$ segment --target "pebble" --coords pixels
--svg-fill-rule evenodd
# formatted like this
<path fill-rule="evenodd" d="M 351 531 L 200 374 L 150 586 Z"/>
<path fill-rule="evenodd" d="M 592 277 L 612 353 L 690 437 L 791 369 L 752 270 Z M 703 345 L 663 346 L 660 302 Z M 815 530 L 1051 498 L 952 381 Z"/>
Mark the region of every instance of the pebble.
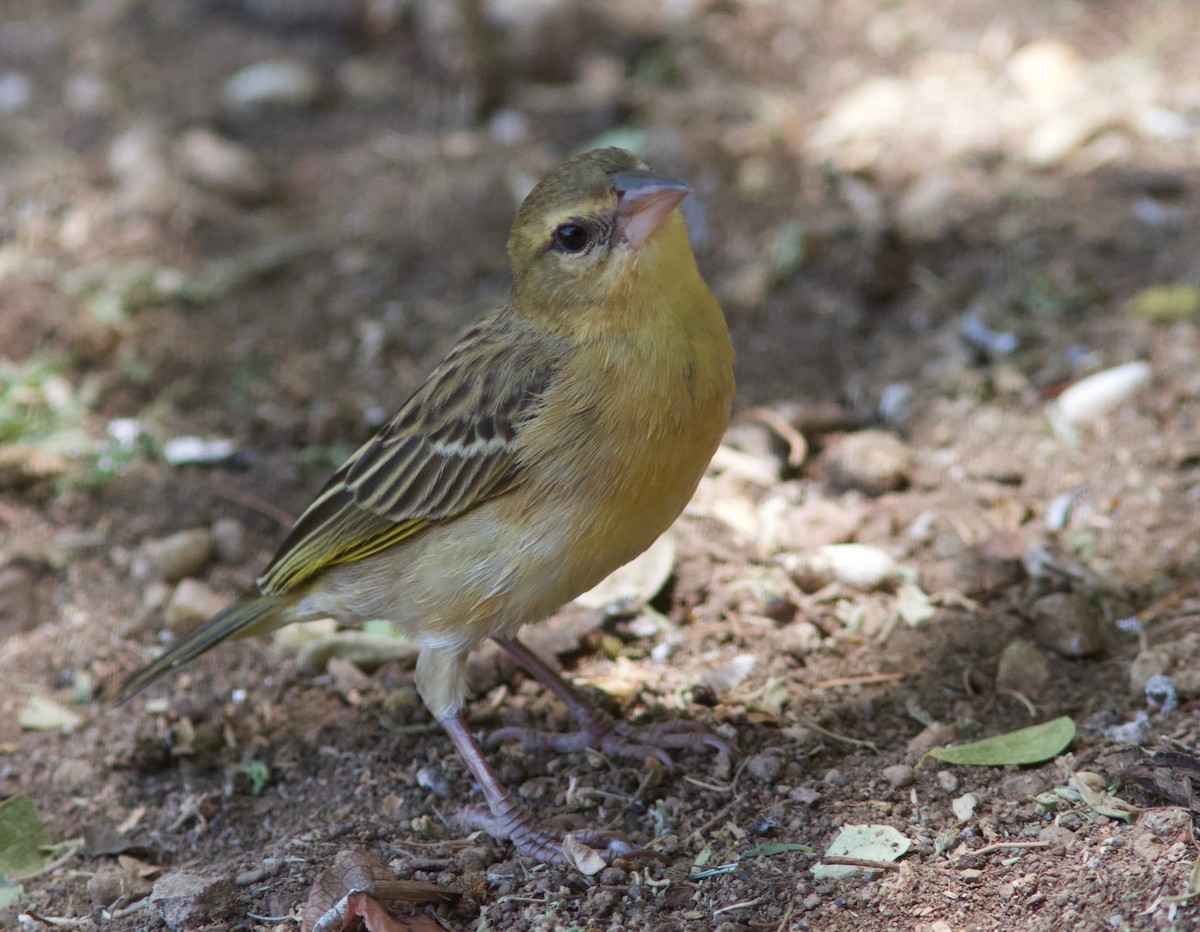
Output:
<path fill-rule="evenodd" d="M 935 747 L 953 742 L 957 737 L 957 727 L 952 723 L 939 723 L 935 722 L 925 728 L 910 740 L 906 748 L 906 754 L 910 757 L 921 757 L 931 749 Z"/>
<path fill-rule="evenodd" d="M 323 82 L 320 74 L 309 63 L 296 59 L 272 59 L 250 65 L 236 72 L 225 81 L 221 89 L 221 99 L 228 108 L 237 111 L 273 106 L 296 108 L 306 108 L 316 103 L 321 95 Z"/>
<path fill-rule="evenodd" d="M 826 475 L 834 486 L 843 489 L 855 489 L 870 495 L 877 495 L 903 488 L 910 483 L 915 461 L 912 449 L 895 435 L 885 431 L 865 430 L 843 436 L 829 445 L 821 458 Z"/>
<path fill-rule="evenodd" d="M 765 752 L 754 755 L 746 762 L 746 769 L 750 774 L 763 783 L 776 783 L 783 773 L 784 763 L 781 757 L 775 753 Z"/>
<path fill-rule="evenodd" d="M 807 560 L 798 561 L 790 567 L 799 585 L 807 591 L 814 591 L 836 581 L 861 591 L 873 591 L 897 580 L 900 567 L 893 558 L 880 548 L 859 544 L 836 544 L 821 547 Z"/>
<path fill-rule="evenodd" d="M 942 790 L 948 793 L 952 793 L 957 792 L 960 784 L 959 779 L 953 771 L 947 770 L 939 770 L 936 775 L 936 779 L 939 786 Z"/>
<path fill-rule="evenodd" d="M 1102 616 L 1099 610 L 1081 595 L 1074 593 L 1054 593 L 1036 600 L 1031 607 L 1030 612 L 1038 642 L 1064 657 L 1073 658 L 1087 657 L 1100 653 L 1104 647 L 1102 632 Z"/>
<path fill-rule="evenodd" d="M 1068 828 L 1059 824 L 1050 824 L 1040 829 L 1038 833 L 1038 840 L 1048 842 L 1055 847 L 1070 847 L 1077 839 L 1076 833 Z"/>
<path fill-rule="evenodd" d="M 184 177 L 201 187 L 240 203 L 253 204 L 268 200 L 275 192 L 274 180 L 254 153 L 235 142 L 208 129 L 196 128 L 186 132 L 176 143 L 175 155 Z"/>
<path fill-rule="evenodd" d="M 980 803 L 980 797 L 974 793 L 968 793 L 954 799 L 951 803 L 952 810 L 957 820 L 961 823 L 965 823 L 969 821 L 973 818 Z"/>
<path fill-rule="evenodd" d="M 230 914 L 231 902 L 235 889 L 231 880 L 225 877 L 214 877 L 186 871 L 180 871 L 167 874 L 154 883 L 150 896 L 152 903 L 156 906 L 163 921 L 171 930 L 188 930 L 219 920 Z"/>
<path fill-rule="evenodd" d="M 20 72 L 14 71 L 0 72 L 0 114 L 5 115 L 14 114 L 23 110 L 31 103 L 33 95 L 33 85 L 27 76 Z"/>
<path fill-rule="evenodd" d="M 238 520 L 228 517 L 216 519 L 211 528 L 211 537 L 216 557 L 222 564 L 237 565 L 243 562 L 247 555 L 247 544 L 245 527 Z"/>
<path fill-rule="evenodd" d="M 813 623 L 797 618 L 786 625 L 776 633 L 774 642 L 780 652 L 797 659 L 809 657 L 819 649 L 822 641 L 822 633 Z"/>
<path fill-rule="evenodd" d="M 822 498 L 810 498 L 801 504 L 786 511 L 780 526 L 778 543 L 783 549 L 793 551 L 810 551 L 822 546 L 849 542 L 863 523 L 865 515 L 861 509 Z"/>
<path fill-rule="evenodd" d="M 931 241 L 943 234 L 951 224 L 951 220 L 962 208 L 962 200 L 956 181 L 946 170 L 933 167 L 905 190 L 898 200 L 895 207 L 896 222 L 905 239 L 921 242 Z"/>
<path fill-rule="evenodd" d="M 1150 382 L 1153 372 L 1149 362 L 1133 361 L 1094 373 L 1074 383 L 1061 393 L 1046 409 L 1047 420 L 1061 433 L 1097 421 L 1111 410 L 1130 398 Z"/>
<path fill-rule="evenodd" d="M 1023 800 L 1029 797 L 1034 796 L 1041 792 L 1044 786 L 1044 779 L 1033 773 L 1018 773 L 1003 778 L 1000 783 L 1000 790 L 997 795 L 1001 798 L 1012 800 Z"/>
<path fill-rule="evenodd" d="M 118 185 L 117 200 L 123 209 L 164 215 L 178 205 L 181 193 L 179 182 L 170 168 L 167 157 L 167 136 L 152 122 L 140 122 L 128 128 L 113 139 L 108 149 L 107 166 Z"/>
<path fill-rule="evenodd" d="M 1036 695 L 1049 681 L 1051 674 L 1049 662 L 1041 650 L 1031 641 L 1022 639 L 1009 643 L 1000 655 L 996 677 L 996 688 L 1012 690 L 1028 696 Z"/>
<path fill-rule="evenodd" d="M 184 579 L 176 587 L 166 607 L 164 618 L 167 627 L 175 631 L 187 630 L 216 614 L 229 604 L 229 600 L 215 592 L 203 582 L 193 579 Z"/>
<path fill-rule="evenodd" d="M 167 537 L 145 542 L 133 560 L 132 569 L 134 578 L 140 581 L 160 580 L 167 582 L 174 582 L 200 572 L 209 562 L 212 551 L 212 534 L 207 528 L 196 528 L 175 533 Z"/>
<path fill-rule="evenodd" d="M 1166 652 L 1156 650 L 1142 651 L 1135 657 L 1130 666 L 1129 672 L 1130 688 L 1134 695 L 1140 697 L 1144 694 L 1146 686 L 1154 677 L 1166 674 L 1171 665 L 1171 658 Z"/>
<path fill-rule="evenodd" d="M 59 762 L 55 767 L 50 780 L 54 786 L 68 793 L 76 793 L 97 786 L 99 776 L 96 766 L 86 759 L 78 758 L 69 758 Z"/>
<path fill-rule="evenodd" d="M 1039 39 L 1030 42 L 1014 52 L 1007 64 L 1007 72 L 1010 79 L 1030 100 L 1040 104 L 1054 103 L 1071 94 L 1079 88 L 1085 74 L 1085 62 L 1081 54 L 1070 44 L 1058 39 Z"/>
<path fill-rule="evenodd" d="M 894 788 L 903 788 L 912 785 L 915 780 L 915 771 L 911 765 L 901 763 L 888 766 L 882 769 L 881 774 L 886 782 Z"/>
<path fill-rule="evenodd" d="M 1138 820 L 1139 827 L 1146 829 L 1158 838 L 1169 843 L 1190 836 L 1191 822 L 1191 817 L 1186 809 L 1176 808 L 1160 808 L 1156 809 L 1148 809 Z"/>
<path fill-rule="evenodd" d="M 843 787 L 847 786 L 849 781 L 840 770 L 836 768 L 832 768 L 825 773 L 823 780 L 827 784 L 837 787 Z"/>
<path fill-rule="evenodd" d="M 88 880 L 87 890 L 93 906 L 100 908 L 108 907 L 123 897 L 127 903 L 143 899 L 151 892 L 152 886 L 149 880 L 115 865 L 101 865 Z"/>
<path fill-rule="evenodd" d="M 455 866 L 460 873 L 466 874 L 470 873 L 483 874 L 495 859 L 495 854 L 488 846 L 472 845 L 460 849 L 455 856 Z"/>

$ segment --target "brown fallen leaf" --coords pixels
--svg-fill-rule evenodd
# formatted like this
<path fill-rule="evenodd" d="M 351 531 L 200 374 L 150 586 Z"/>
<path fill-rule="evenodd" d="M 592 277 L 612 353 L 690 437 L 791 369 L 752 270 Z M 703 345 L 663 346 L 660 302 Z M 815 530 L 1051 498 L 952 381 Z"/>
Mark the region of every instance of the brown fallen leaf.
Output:
<path fill-rule="evenodd" d="M 369 932 L 434 932 L 441 927 L 424 915 L 393 917 L 385 910 L 384 903 L 454 903 L 460 894 L 434 884 L 397 879 L 385 863 L 373 853 L 359 849 L 347 849 L 335 855 L 332 865 L 316 878 L 302 913 L 301 932 L 345 932 L 363 927 Z"/>

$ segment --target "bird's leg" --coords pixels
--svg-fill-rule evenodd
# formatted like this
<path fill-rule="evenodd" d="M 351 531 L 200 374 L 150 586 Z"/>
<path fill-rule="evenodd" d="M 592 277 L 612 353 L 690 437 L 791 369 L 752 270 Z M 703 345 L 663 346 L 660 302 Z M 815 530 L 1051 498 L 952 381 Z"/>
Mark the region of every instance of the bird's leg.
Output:
<path fill-rule="evenodd" d="M 499 838 L 509 839 L 520 852 L 547 863 L 570 865 L 563 851 L 563 842 L 566 832 L 536 825 L 527 810 L 519 804 L 501 782 L 498 775 L 488 762 L 479 743 L 468 729 L 460 712 L 439 720 L 479 784 L 489 807 L 490 814 L 474 808 L 468 808 L 460 812 L 458 818 L 473 829 L 481 829 Z M 624 835 L 614 831 L 585 830 L 571 833 L 580 841 L 597 850 L 608 862 L 616 858 L 662 857 L 657 852 L 633 848 Z"/>
<path fill-rule="evenodd" d="M 667 750 L 697 750 L 712 749 L 731 754 L 730 746 L 696 723 L 685 720 L 636 727 L 617 720 L 592 704 L 585 696 L 517 638 L 495 637 L 495 641 L 515 659 L 518 664 L 565 704 L 580 724 L 578 732 L 561 734 L 516 727 L 499 728 L 489 736 L 489 744 L 511 739 L 519 740 L 526 749 L 568 752 L 591 747 L 614 756 L 636 758 L 653 757 L 668 767 L 673 764 Z"/>

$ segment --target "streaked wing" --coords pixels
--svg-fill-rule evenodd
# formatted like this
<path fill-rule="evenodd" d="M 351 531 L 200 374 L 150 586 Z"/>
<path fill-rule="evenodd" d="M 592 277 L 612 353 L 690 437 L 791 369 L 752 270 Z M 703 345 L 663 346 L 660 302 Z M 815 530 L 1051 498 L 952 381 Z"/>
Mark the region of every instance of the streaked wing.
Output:
<path fill-rule="evenodd" d="M 470 330 L 394 417 L 338 470 L 291 530 L 258 583 L 264 595 L 288 592 L 328 566 L 360 560 L 414 535 L 433 522 L 448 520 L 517 486 L 525 470 L 520 458 L 518 427 L 537 412 L 540 397 L 553 381 L 556 365 L 546 346 L 520 340 L 503 313 Z"/>

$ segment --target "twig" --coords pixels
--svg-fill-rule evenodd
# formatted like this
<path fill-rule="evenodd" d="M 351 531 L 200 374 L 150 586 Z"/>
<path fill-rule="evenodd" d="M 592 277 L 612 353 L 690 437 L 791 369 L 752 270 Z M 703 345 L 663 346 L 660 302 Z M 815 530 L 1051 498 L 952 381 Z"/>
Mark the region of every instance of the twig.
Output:
<path fill-rule="evenodd" d="M 711 915 L 713 918 L 722 913 L 750 907 L 758 904 L 763 901 L 763 897 L 759 897 L 750 900 L 734 903 L 716 910 Z"/>
<path fill-rule="evenodd" d="M 889 861 L 881 861 L 843 856 L 824 856 L 819 863 L 835 866 L 850 866 L 873 870 L 896 871 L 900 870 L 900 865 Z"/>
<path fill-rule="evenodd" d="M 897 681 L 903 679 L 908 674 L 900 673 L 878 673 L 855 676 L 843 677 L 820 681 L 813 684 L 814 688 L 829 688 L 854 685 L 861 685 Z"/>
<path fill-rule="evenodd" d="M 1028 849 L 1045 848 L 1050 846 L 1050 842 L 1046 841 L 1032 841 L 1028 842 L 1002 842 L 994 843 L 972 851 L 964 852 L 959 858 L 978 856 L 1000 850 L 1017 849 Z"/>
<path fill-rule="evenodd" d="M 790 921 L 794 910 L 794 903 L 789 903 L 781 921 L 776 928 L 775 932 L 784 932 Z"/>
<path fill-rule="evenodd" d="M 802 719 L 801 721 L 804 726 L 813 730 L 834 740 L 878 752 L 878 747 L 872 742 L 853 738 L 839 734 L 823 727 L 810 720 Z"/>
<path fill-rule="evenodd" d="M 1030 699 L 1020 692 L 1014 689 L 1006 688 L 1002 688 L 997 691 L 1016 699 L 1026 708 L 1031 718 L 1037 718 L 1037 711 L 1036 707 Z"/>
<path fill-rule="evenodd" d="M 290 527 L 294 524 L 295 516 L 265 499 L 253 493 L 234 488 L 227 488 L 221 490 L 217 493 L 219 497 L 251 509 L 273 520 L 285 529 Z"/>
<path fill-rule="evenodd" d="M 770 408 L 758 407 L 747 412 L 747 419 L 763 424 L 779 436 L 789 447 L 787 462 L 791 468 L 797 468 L 804 464 L 808 451 L 808 443 L 803 434 L 780 413 Z"/>
<path fill-rule="evenodd" d="M 684 776 L 685 781 L 704 789 L 714 792 L 724 794 L 732 793 L 733 789 L 732 785 L 726 786 L 722 786 L 706 782 L 690 776 Z"/>

